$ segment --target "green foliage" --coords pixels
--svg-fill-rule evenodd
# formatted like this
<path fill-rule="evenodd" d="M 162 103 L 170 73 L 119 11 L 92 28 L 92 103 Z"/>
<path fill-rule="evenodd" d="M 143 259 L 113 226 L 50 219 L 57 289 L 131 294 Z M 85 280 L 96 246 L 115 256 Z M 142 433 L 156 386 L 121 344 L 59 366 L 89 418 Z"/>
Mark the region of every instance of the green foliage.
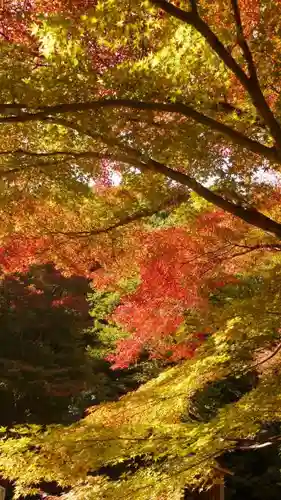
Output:
<path fill-rule="evenodd" d="M 114 350 L 115 342 L 126 335 L 114 322 L 107 319 L 120 302 L 120 295 L 116 292 L 95 292 L 90 294 L 88 299 L 90 307 L 90 315 L 93 319 L 93 324 L 87 331 L 89 335 L 96 339 L 96 347 L 95 342 L 90 346 L 88 347 L 88 351 L 91 356 L 103 359 Z"/>
<path fill-rule="evenodd" d="M 11 236 L 30 243 L 23 258 L 29 263 L 31 242 L 38 238 L 48 238 L 45 250 L 63 267 L 67 259 L 88 273 L 93 260 L 101 264 L 94 271 L 94 281 L 103 291 L 90 294 L 92 324 L 86 332 L 76 323 L 77 315 L 66 310 L 53 311 L 48 287 L 39 288 L 49 300 L 44 312 L 23 299 L 18 309 L 12 302 L 22 295 L 1 287 L 3 366 L 1 390 L 11 403 L 23 401 L 23 411 L 6 422 L 36 422 L 39 410 L 46 413 L 47 399 L 52 408 L 57 381 L 73 390 L 73 380 L 79 379 L 79 389 L 67 399 L 67 415 L 77 415 L 85 403 L 97 402 L 86 417 L 70 426 L 20 427 L 5 432 L 0 442 L 0 473 L 16 483 L 16 496 L 35 491 L 41 481 L 55 481 L 72 489 L 64 498 L 155 500 L 180 497 L 187 484 L 191 488 L 205 487 L 216 480 L 219 459 L 242 442 L 259 439 L 266 423 L 281 421 L 280 362 L 278 343 L 280 339 L 280 191 L 260 178 L 261 174 L 280 171 L 280 3 L 263 0 L 260 11 L 254 3 L 242 12 L 242 22 L 224 1 L 206 2 L 179 2 L 184 14 L 169 2 L 146 1 L 106 0 L 80 14 L 45 13 L 42 2 L 31 17 L 32 43 L 8 39 L 1 42 L 0 68 L 1 134 L 0 169 L 1 240 L 5 245 Z M 147 235 L 154 237 L 170 227 L 194 236 L 194 247 L 202 249 L 201 266 L 218 263 L 209 281 L 215 280 L 220 270 L 237 278 L 235 283 L 221 283 L 208 288 L 203 278 L 198 286 L 205 308 L 195 300 L 171 341 L 180 344 L 198 332 L 205 337 L 194 358 L 161 372 L 161 364 L 146 359 L 127 371 L 113 375 L 103 357 L 111 353 L 115 342 L 128 335 L 110 319 L 122 296 L 132 294 L 141 283 L 141 260 Z M 35 278 L 20 276 L 15 290 L 33 285 Z M 219 220 L 211 203 L 232 215 Z M 201 269 L 190 261 L 189 265 L 195 282 Z M 56 421 L 51 412 L 41 416 L 40 422 Z M 184 247 L 179 251 L 185 265 L 189 249 Z M 166 290 L 173 281 L 165 266 Z M 133 217 L 137 213 L 147 219 L 143 224 Z M 112 176 L 118 174 L 119 186 L 113 186 Z M 124 394 L 144 382 L 140 389 Z M 167 292 L 163 302 L 173 299 Z"/>
<path fill-rule="evenodd" d="M 79 45 L 78 40 L 73 40 L 71 36 L 71 23 L 59 16 L 56 20 L 53 16 L 50 21 L 43 20 L 40 25 L 35 24 L 32 32 L 39 40 L 40 51 L 47 60 L 51 59 L 55 57 L 64 60 L 66 60 L 71 63 L 76 67 L 79 63 L 79 56 L 82 52 L 82 49 Z"/>
<path fill-rule="evenodd" d="M 266 314 L 268 304 L 277 313 L 280 309 L 279 284 L 279 265 L 275 265 L 269 274 L 267 265 L 257 273 L 250 275 L 235 285 L 225 286 L 217 295 L 209 314 L 216 331 L 199 350 L 196 358 L 162 372 L 159 376 L 115 402 L 95 406 L 86 418 L 66 429 L 58 426 L 49 428 L 46 432 L 31 428 L 22 430 L 16 429 L 16 438 L 2 439 L 0 464 L 2 473 L 16 480 L 18 491 L 24 491 L 25 487 L 40 481 L 42 477 L 49 481 L 56 480 L 62 486 L 71 485 L 73 489 L 67 498 L 78 495 L 84 498 L 157 498 L 161 495 L 176 495 L 186 484 L 197 487 L 204 481 L 213 481 L 218 465 L 217 460 L 227 452 L 236 448 L 238 443 L 252 441 L 263 428 L 264 424 L 281 420 L 280 405 L 280 376 L 276 360 L 272 366 L 265 363 L 258 366 L 256 375 L 251 375 L 258 360 L 267 358 L 267 351 L 278 336 L 278 316 Z M 118 295 L 104 294 L 99 305 L 92 309 L 95 319 L 112 310 L 118 301 Z M 123 474 L 112 479 L 114 467 L 123 463 Z M 189 315 L 187 328 L 191 328 L 193 319 Z M 135 468 L 131 465 L 135 459 L 138 464 Z M 270 279 L 275 273 L 275 280 Z"/>

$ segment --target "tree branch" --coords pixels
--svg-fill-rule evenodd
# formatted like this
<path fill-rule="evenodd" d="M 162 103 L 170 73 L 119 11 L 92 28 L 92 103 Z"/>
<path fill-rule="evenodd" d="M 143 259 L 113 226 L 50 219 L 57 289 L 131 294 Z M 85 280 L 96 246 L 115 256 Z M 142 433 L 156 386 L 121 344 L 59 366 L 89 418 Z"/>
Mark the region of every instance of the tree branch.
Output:
<path fill-rule="evenodd" d="M 66 162 L 63 160 L 58 160 L 60 161 L 48 162 L 40 162 L 36 164 L 24 165 L 20 167 L 16 167 L 12 169 L 2 171 L 0 168 L 0 178 L 5 178 L 10 175 L 18 173 L 24 172 L 33 168 L 40 168 L 58 166 L 63 164 Z"/>
<path fill-rule="evenodd" d="M 270 131 L 273 138 L 279 150 L 279 154 L 281 155 L 281 128 L 279 123 L 275 118 L 269 106 L 266 101 L 258 83 L 258 79 L 249 78 L 237 62 L 211 29 L 206 22 L 202 20 L 196 12 L 187 12 L 171 4 L 165 0 L 150 0 L 152 4 L 156 5 L 166 12 L 170 14 L 174 17 L 194 27 L 204 38 L 208 44 L 240 82 L 250 96 L 254 105 L 263 118 Z M 246 57 L 249 57 L 248 52 Z"/>
<path fill-rule="evenodd" d="M 227 200 L 205 187 L 194 179 L 187 175 L 172 169 L 161 163 L 154 160 L 150 160 L 147 162 L 147 166 L 162 174 L 189 188 L 207 201 L 221 208 L 225 211 L 241 219 L 250 224 L 274 235 L 279 239 L 281 238 L 281 224 L 276 222 L 258 211 L 251 209 L 244 208 Z"/>
<path fill-rule="evenodd" d="M 71 151 L 64 151 L 42 152 L 36 152 L 20 150 L 14 151 L 8 151 L 0 152 L 0 156 L 6 155 L 27 156 L 40 158 L 58 156 L 64 156 L 68 158 L 59 160 L 57 163 L 61 163 L 68 162 L 72 159 L 94 158 L 102 160 L 102 159 L 106 159 L 113 162 L 127 163 L 131 165 L 133 164 L 141 167 L 142 165 L 141 161 L 138 162 L 135 156 L 131 157 L 125 154 L 109 154 L 100 152 L 90 151 L 79 152 Z M 21 167 L 17 167 L 14 169 L 5 171 L 2 173 L 0 168 L 0 176 L 3 176 L 7 174 L 12 173 L 34 167 L 35 168 L 39 166 L 49 166 L 56 163 L 54 162 L 40 162 L 39 164 L 37 163 L 28 165 Z"/>
<path fill-rule="evenodd" d="M 237 117 L 249 116 L 247 111 L 240 108 L 226 101 L 220 101 L 218 102 L 213 104 L 210 108 L 210 109 L 222 114 L 227 115 L 233 113 L 235 113 Z M 256 126 L 262 129 L 266 129 L 266 125 L 265 124 L 260 117 L 258 115 L 252 123 Z"/>
<path fill-rule="evenodd" d="M 240 11 L 238 3 L 238 0 L 231 0 L 234 16 L 237 32 L 237 39 L 238 43 L 242 50 L 246 61 L 247 62 L 250 78 L 257 82 L 258 81 L 257 76 L 256 69 L 253 58 L 252 54 L 249 47 L 246 39 L 244 35 Z"/>
<path fill-rule="evenodd" d="M 229 256 L 229 257 L 224 258 L 221 260 L 230 260 L 230 259 L 238 257 L 243 256 L 254 251 L 262 250 L 275 251 L 281 251 L 281 244 L 258 244 L 251 247 L 244 247 L 245 249 L 244 251 L 238 252 Z M 235 244 L 234 244 L 234 246 L 240 246 Z"/>
<path fill-rule="evenodd" d="M 180 203 L 188 201 L 189 197 L 188 193 L 184 194 L 180 194 L 169 202 L 152 209 L 147 209 L 137 213 L 132 214 L 117 222 L 111 225 L 106 228 L 100 228 L 94 229 L 87 231 L 68 231 L 64 232 L 60 231 L 49 232 L 48 234 L 55 235 L 61 235 L 66 236 L 72 238 L 86 238 L 95 236 L 107 233 L 113 230 L 124 226 L 143 218 L 149 217 L 158 213 L 159 211 L 170 208 Z"/>
<path fill-rule="evenodd" d="M 3 114 L 4 114 L 8 111 L 10 113 L 16 110 L 23 111 L 28 109 L 29 107 L 30 106 L 23 103 L 2 103 L 4 104 L 0 104 L 0 113 Z"/>
<path fill-rule="evenodd" d="M 2 31 L 0 31 L 0 36 L 8 42 L 11 42 L 10 38 Z"/>
<path fill-rule="evenodd" d="M 224 101 L 221 100 L 213 103 L 205 110 L 218 113 L 221 115 L 226 116 L 234 114 L 238 117 L 242 117 L 244 116 L 249 118 L 249 113 L 245 110 L 239 107 L 232 104 L 226 100 Z M 147 119 L 143 116 L 126 116 L 126 118 L 129 122 L 138 123 L 144 123 L 150 126 L 156 127 L 161 129 L 165 128 L 169 130 L 171 127 L 171 123 L 167 123 L 160 121 L 154 122 L 149 116 Z M 267 128 L 265 124 L 262 120 L 260 116 L 257 116 L 253 122 L 252 116 L 251 119 L 252 125 L 264 130 Z"/>
<path fill-rule="evenodd" d="M 19 156 L 26 156 L 37 157 L 41 158 L 41 157 L 64 156 L 68 156 L 81 158 L 85 157 L 85 158 L 89 157 L 96 156 L 98 157 L 102 155 L 102 153 L 91 151 L 83 151 L 79 152 L 75 151 L 57 151 L 41 152 L 18 149 L 19 150 L 14 150 L 0 151 L 0 156 L 12 155 Z"/>
<path fill-rule="evenodd" d="M 195 13 L 196 15 L 198 11 L 197 0 L 190 0 L 191 8 L 191 12 Z"/>
<path fill-rule="evenodd" d="M 231 245 L 237 247 L 247 249 L 262 249 L 266 248 L 270 250 L 281 250 L 281 244 L 273 243 L 258 244 L 253 246 L 245 245 L 240 244 L 236 243 L 229 242 Z"/>
<path fill-rule="evenodd" d="M 227 200 L 205 187 L 186 174 L 176 171 L 157 161 L 149 158 L 144 159 L 142 154 L 132 148 L 122 144 L 118 140 L 109 138 L 104 138 L 94 133 L 83 129 L 79 126 L 59 118 L 48 118 L 46 120 L 53 123 L 61 124 L 67 127 L 72 128 L 95 139 L 98 137 L 106 143 L 123 148 L 130 154 L 126 158 L 126 162 L 143 170 L 150 169 L 154 170 L 179 183 L 188 187 L 206 200 L 250 224 L 274 235 L 278 238 L 281 238 L 281 225 L 263 214 L 255 210 L 245 208 Z M 113 227 L 106 230 L 115 229 Z M 259 145 L 268 149 L 265 146 Z"/>
<path fill-rule="evenodd" d="M 277 355 L 277 354 L 281 349 L 281 343 L 280 343 L 271 354 L 262 360 L 253 365 L 252 364 L 250 368 L 251 370 L 255 368 L 256 368 L 261 365 L 265 363 Z"/>
<path fill-rule="evenodd" d="M 188 12 L 181 9 L 170 3 L 166 0 L 150 0 L 151 3 L 159 7 L 167 13 L 189 25 L 193 26 L 205 39 L 210 47 L 216 52 L 219 57 L 225 64 L 235 75 L 242 84 L 244 86 L 248 86 L 248 77 L 230 53 L 207 24 L 200 17 L 196 11 L 192 10 Z"/>
<path fill-rule="evenodd" d="M 0 123 L 23 123 L 33 121 L 43 121 L 47 122 L 56 119 L 53 115 L 86 111 L 90 111 L 107 108 L 129 108 L 144 111 L 148 110 L 172 113 L 178 113 L 197 122 L 207 127 L 228 137 L 232 142 L 241 146 L 272 161 L 281 163 L 281 161 L 275 148 L 270 148 L 252 139 L 224 124 L 197 111 L 190 106 L 183 103 L 163 103 L 138 101 L 127 99 L 106 99 L 82 103 L 58 104 L 60 105 L 41 107 L 39 112 L 31 113 L 24 112 L 24 113 L 12 116 L 0 117 Z"/>
<path fill-rule="evenodd" d="M 129 163 L 133 166 L 135 166 L 140 169 L 142 165 L 142 154 L 138 151 L 132 147 L 126 144 L 122 143 L 119 139 L 111 137 L 108 135 L 102 135 L 77 124 L 69 121 L 62 118 L 56 117 L 48 117 L 43 121 L 46 123 L 50 123 L 63 126 L 70 129 L 75 131 L 82 135 L 85 135 L 94 140 L 102 141 L 105 145 L 118 148 L 123 152 L 120 154 L 126 153 L 128 159 L 129 157 L 130 159 Z"/>
<path fill-rule="evenodd" d="M 143 171 L 147 169 L 152 169 L 181 184 L 186 186 L 208 201 L 250 224 L 274 235 L 278 238 L 281 238 L 281 225 L 263 214 L 255 210 L 245 208 L 227 200 L 205 187 L 186 174 L 176 171 L 157 161 L 146 157 L 130 147 L 121 143 L 116 139 L 108 138 L 104 138 L 98 134 L 93 133 L 77 125 L 60 118 L 47 116 L 42 120 L 47 122 L 60 124 L 73 129 L 90 137 L 95 139 L 99 138 L 109 145 L 113 145 L 122 148 L 130 155 L 126 157 L 126 162 L 138 167 Z M 261 149 L 266 151 L 266 155 L 275 158 L 275 150 L 262 145 L 251 140 L 239 133 L 230 129 L 234 133 L 253 145 L 252 149 Z M 71 109 L 82 106 L 83 108 L 97 104 L 95 103 L 87 103 L 58 106 L 59 110 L 71 107 Z M 187 107 L 181 104 L 175 105 L 155 103 L 155 105 L 165 109 L 173 107 L 174 111 L 180 109 Z M 202 121 L 206 122 L 219 123 L 214 120 L 199 113 L 192 109 L 193 116 L 199 115 Z M 113 105 L 116 101 L 102 101 L 102 103 Z M 136 102 L 138 110 L 143 103 Z M 125 100 L 126 104 L 132 105 L 132 102 Z M 220 124 L 221 127 L 229 129 L 226 125 Z M 122 106 L 124 105 L 124 100 L 121 100 Z M 151 103 L 144 103 L 149 105 Z M 96 102 L 100 105 L 99 101 Z"/>
<path fill-rule="evenodd" d="M 256 439 L 238 438 L 230 438 L 226 437 L 222 439 L 225 441 L 228 441 L 239 444 L 235 448 L 239 450 L 246 450 L 244 451 L 262 448 L 269 446 L 271 446 L 277 442 L 281 440 L 281 435 L 277 435 L 267 438 L 266 441 L 260 441 Z"/>

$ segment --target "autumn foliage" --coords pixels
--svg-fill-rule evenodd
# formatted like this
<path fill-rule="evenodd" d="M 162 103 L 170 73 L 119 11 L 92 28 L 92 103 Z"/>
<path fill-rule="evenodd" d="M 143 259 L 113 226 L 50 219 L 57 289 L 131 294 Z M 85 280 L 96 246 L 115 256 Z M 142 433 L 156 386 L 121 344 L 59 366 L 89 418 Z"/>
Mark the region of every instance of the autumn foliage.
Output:
<path fill-rule="evenodd" d="M 134 293 L 124 297 L 114 316 L 115 320 L 126 326 L 128 330 L 133 332 L 130 339 L 121 340 L 118 344 L 116 354 L 109 358 L 115 362 L 115 367 L 126 366 L 130 363 L 136 361 L 143 350 L 148 350 L 151 357 L 163 357 L 173 361 L 191 357 L 204 338 L 206 333 L 211 333 L 211 330 L 195 332 L 184 340 L 175 342 L 175 333 L 180 326 L 184 322 L 185 312 L 189 310 L 199 310 L 203 316 L 208 308 L 208 296 L 210 292 L 229 283 L 234 283 L 238 281 L 233 273 L 240 268 L 234 265 L 226 266 L 227 258 L 231 258 L 238 233 L 234 221 L 220 211 L 207 213 L 199 217 L 191 230 L 183 228 L 169 228 L 151 232 L 144 236 L 140 272 L 141 283 Z M 233 241 L 228 248 L 226 242 L 229 237 Z"/>
<path fill-rule="evenodd" d="M 46 2 L 43 0 L 4 0 L 2 5 L 0 26 L 1 24 L 1 34 L 4 39 L 10 42 L 22 43 L 33 46 L 37 44 L 31 34 L 31 26 L 33 22 L 40 22 L 40 17 L 59 14 L 65 18 L 79 19 L 79 17 L 89 9 L 95 6 L 97 0 L 57 0 L 50 2 Z"/>
<path fill-rule="evenodd" d="M 5 431 L 0 441 L 0 473 L 14 481 L 17 495 L 38 493 L 42 479 L 56 482 L 67 491 L 62 498 L 116 500 L 180 500 L 186 488 L 201 490 L 216 484 L 226 454 L 280 443 L 280 405 L 281 213 L 280 209 L 281 121 L 281 2 L 277 0 L 159 0 L 3 1 L 0 14 L 0 242 L 2 366 L 1 385 L 11 409 L 7 422 L 53 422 L 52 403 L 64 400 L 67 416 L 76 414 L 69 402 L 87 390 L 89 356 L 96 356 L 97 383 L 89 393 L 87 417 L 69 427 L 29 428 Z M 44 419 L 44 405 L 49 405 L 48 420 Z M 135 373 L 139 383 L 149 381 L 136 390 Z M 127 374 L 131 384 L 123 384 L 123 374 Z M 16 403 L 21 410 L 12 418 Z M 107 366 L 106 377 L 100 366 Z"/>
<path fill-rule="evenodd" d="M 126 294 L 122 292 L 122 301 L 111 318 L 131 333 L 129 338 L 118 340 L 115 354 L 108 356 L 114 368 L 122 368 L 136 362 L 144 351 L 151 358 L 166 359 L 173 362 L 191 357 L 206 335 L 212 333 L 211 326 L 188 335 L 186 339 L 177 339 L 176 331 L 183 324 L 186 311 L 195 309 L 204 315 L 208 309 L 208 296 L 215 289 L 238 281 L 234 273 L 240 270 L 241 261 L 235 262 L 231 260 L 239 248 L 239 242 L 248 228 L 221 211 L 208 211 L 197 217 L 189 227 L 168 228 L 136 231 L 135 226 L 125 228 L 123 245 L 116 252 L 115 257 L 110 256 L 110 243 L 107 239 L 107 235 L 99 240 L 92 239 L 67 238 L 67 235 L 26 239 L 14 238 L 1 249 L 1 268 L 3 273 L 26 270 L 29 265 L 51 259 L 67 274 L 79 271 L 90 277 L 97 288 L 102 290 L 118 288 L 122 270 L 128 278 L 131 272 L 138 272 L 139 276 L 135 291 Z"/>

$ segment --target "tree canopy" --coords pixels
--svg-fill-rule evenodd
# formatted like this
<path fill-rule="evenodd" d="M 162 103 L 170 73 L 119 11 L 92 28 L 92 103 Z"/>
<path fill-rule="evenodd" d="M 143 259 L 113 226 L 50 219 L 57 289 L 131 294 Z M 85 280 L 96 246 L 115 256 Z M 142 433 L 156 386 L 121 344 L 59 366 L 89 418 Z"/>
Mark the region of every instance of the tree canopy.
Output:
<path fill-rule="evenodd" d="M 1 240 L 0 263 L 2 274 L 26 271 L 30 264 L 40 265 L 50 260 L 67 276 L 81 273 L 92 281 L 99 294 L 112 293 L 114 305 L 108 313 L 109 327 L 102 330 L 106 358 L 118 371 L 144 360 L 159 360 L 168 368 L 156 378 L 117 401 L 95 406 L 84 419 L 68 427 L 18 427 L 14 438 L 2 431 L 0 473 L 16 481 L 17 493 L 35 491 L 40 481 L 56 481 L 63 487 L 71 487 L 65 498 L 117 498 L 152 499 L 181 498 L 185 488 L 206 488 L 221 478 L 223 457 L 232 450 L 274 445 L 280 438 L 279 432 L 269 436 L 266 429 L 280 420 L 280 237 L 280 166 L 281 162 L 280 83 L 281 4 L 279 0 L 223 1 L 188 0 L 176 1 L 159 0 L 57 1 L 48 6 L 36 0 L 28 2 L 5 2 L 1 13 L 0 98 L 0 234 Z M 233 383 L 236 397 L 227 399 Z"/>

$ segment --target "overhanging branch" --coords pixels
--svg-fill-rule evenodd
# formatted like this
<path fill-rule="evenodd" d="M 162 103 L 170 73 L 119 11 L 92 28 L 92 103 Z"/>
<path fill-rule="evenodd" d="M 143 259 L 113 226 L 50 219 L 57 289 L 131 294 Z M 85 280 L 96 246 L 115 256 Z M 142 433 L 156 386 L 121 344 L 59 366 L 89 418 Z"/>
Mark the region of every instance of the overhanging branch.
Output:
<path fill-rule="evenodd" d="M 149 160 L 147 166 L 162 174 L 189 188 L 207 201 L 221 208 L 225 211 L 241 219 L 250 224 L 274 235 L 279 239 L 281 238 L 281 224 L 271 219 L 260 212 L 253 209 L 248 209 L 227 200 L 207 188 L 186 174 L 174 170 L 161 163 L 154 160 Z"/>
<path fill-rule="evenodd" d="M 185 23 L 194 27 L 201 35 L 222 61 L 236 77 L 240 82 L 251 98 L 253 103 L 257 110 L 263 118 L 270 131 L 281 155 L 281 127 L 279 123 L 275 118 L 260 88 L 257 77 L 253 78 L 254 64 L 252 60 L 251 65 L 251 69 L 252 73 L 249 78 L 227 49 L 211 29 L 207 23 L 194 11 L 187 12 L 173 5 L 165 0 L 150 0 L 152 4 L 156 5 L 169 14 Z M 242 49 L 246 50 L 248 63 L 252 57 L 250 51 L 246 49 L 245 42 Z M 239 18 L 236 16 L 240 14 L 236 8 L 235 15 L 236 21 L 240 22 Z"/>
<path fill-rule="evenodd" d="M 165 11 L 165 12 L 189 25 L 193 26 L 205 39 L 208 44 L 225 64 L 235 75 L 242 84 L 244 86 L 248 86 L 248 79 L 246 74 L 226 48 L 206 23 L 201 18 L 195 10 L 185 11 L 165 0 L 150 0 L 152 4 L 153 4 Z"/>
<path fill-rule="evenodd" d="M 105 138 L 98 136 L 98 138 L 112 145 L 124 148 L 126 153 L 130 153 L 126 158 L 126 162 L 141 169 L 140 171 L 153 170 L 187 187 L 195 192 L 209 202 L 221 208 L 227 212 L 232 214 L 250 224 L 274 235 L 280 239 L 281 237 L 281 224 L 271 219 L 260 212 L 252 209 L 248 209 L 227 200 L 207 188 L 188 175 L 172 169 L 161 163 L 150 158 L 144 158 L 143 154 L 128 146 L 122 144 L 117 139 Z M 95 133 L 91 134 L 91 132 L 83 129 L 79 126 L 59 118 L 46 118 L 50 122 L 62 124 L 87 135 L 95 139 L 97 138 Z M 105 232 L 115 228 L 113 227 L 105 230 Z"/>
<path fill-rule="evenodd" d="M 281 244 L 256 244 L 258 245 L 248 246 L 249 247 L 245 246 L 245 250 L 238 252 L 235 253 L 227 257 L 222 259 L 223 260 L 231 260 L 231 259 L 246 255 L 255 251 L 263 250 L 272 251 L 281 251 Z M 232 244 L 235 246 L 240 246 L 238 245 Z"/>
<path fill-rule="evenodd" d="M 131 165 L 134 164 L 141 167 L 142 163 L 137 161 L 136 157 L 131 157 L 125 154 L 112 154 L 100 152 L 92 151 L 84 151 L 80 152 L 74 151 L 33 152 L 34 151 L 15 150 L 17 151 L 10 151 L 0 152 L 0 156 L 7 155 L 23 156 L 26 160 L 27 157 L 34 158 L 38 158 L 55 157 L 59 156 L 63 158 L 56 162 L 43 162 L 26 165 L 2 172 L 0 171 L 0 176 L 19 171 L 34 167 L 35 168 L 39 166 L 48 166 L 71 161 L 71 159 L 85 159 L 90 158 L 102 160 L 105 159 L 113 162 L 128 163 Z"/>
<path fill-rule="evenodd" d="M 0 169 L 0 178 L 4 178 L 3 179 L 7 178 L 11 175 L 23 173 L 33 168 L 38 169 L 45 168 L 49 168 L 49 169 L 53 167 L 62 166 L 65 162 L 62 160 L 57 160 L 59 161 L 41 162 L 34 164 L 24 165 L 7 170 L 4 170 Z"/>
<path fill-rule="evenodd" d="M 126 99 L 104 99 L 106 100 L 90 101 L 91 102 L 62 104 L 40 108 L 40 111 L 33 113 L 24 113 L 11 116 L 0 117 L 0 123 L 23 123 L 33 121 L 54 122 L 56 119 L 58 124 L 60 119 L 57 115 L 110 108 L 126 108 L 135 109 L 141 111 L 155 111 L 173 113 L 178 113 L 216 132 L 218 132 L 229 138 L 233 143 L 247 149 L 252 152 L 260 155 L 272 161 L 281 162 L 275 148 L 270 148 L 252 139 L 222 123 L 197 111 L 189 105 L 182 103 L 167 103 L 149 102 Z M 70 125 L 64 122 L 66 127 Z"/>
<path fill-rule="evenodd" d="M 189 193 L 181 193 L 174 198 L 168 202 L 157 207 L 152 209 L 146 209 L 136 213 L 128 215 L 128 216 L 112 224 L 105 228 L 99 228 L 93 229 L 86 231 L 56 231 L 50 232 L 47 234 L 54 235 L 60 235 L 72 238 L 86 238 L 108 233 L 115 229 L 125 226 L 136 221 L 156 214 L 165 209 L 170 209 L 179 204 L 188 201 L 189 197 Z"/>
<path fill-rule="evenodd" d="M 278 344 L 274 351 L 269 355 L 260 361 L 250 366 L 251 370 L 256 368 L 267 362 L 277 355 L 280 351 L 281 349 L 281 343 L 279 344 Z"/>

